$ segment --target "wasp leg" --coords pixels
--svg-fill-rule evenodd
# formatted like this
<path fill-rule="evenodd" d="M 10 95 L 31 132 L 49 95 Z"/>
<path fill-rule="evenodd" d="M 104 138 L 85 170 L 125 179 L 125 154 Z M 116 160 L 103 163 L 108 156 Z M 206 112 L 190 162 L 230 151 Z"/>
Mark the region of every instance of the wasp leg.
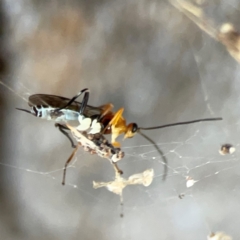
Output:
<path fill-rule="evenodd" d="M 123 174 L 123 171 L 120 169 L 119 168 L 116 162 L 112 162 L 114 170 L 115 170 L 115 172 L 121 175 Z"/>
<path fill-rule="evenodd" d="M 80 115 L 83 115 L 87 105 L 89 98 L 89 92 L 88 91 L 84 93 L 84 96 L 82 101 L 81 106 L 79 110 Z"/>
<path fill-rule="evenodd" d="M 68 138 L 71 143 L 72 148 L 76 148 L 76 146 L 73 141 L 71 137 L 69 135 L 65 130 L 69 130 L 70 129 L 65 126 L 58 123 L 55 123 L 55 127 L 57 127 L 61 133 L 62 133 Z"/>
<path fill-rule="evenodd" d="M 112 141 L 112 145 L 116 148 L 120 148 L 121 146 L 120 142 L 114 141 Z"/>
<path fill-rule="evenodd" d="M 75 155 L 78 149 L 79 145 L 77 145 L 70 156 L 66 162 L 64 166 L 63 175 L 62 185 L 65 185 L 66 173 L 67 167 L 68 165 L 71 161 Z"/>
<path fill-rule="evenodd" d="M 104 129 L 103 131 L 102 131 L 104 135 L 104 133 L 110 126 L 111 130 L 111 134 L 112 134 L 111 138 L 111 142 L 114 147 L 120 147 L 120 143 L 116 141 L 115 141 L 117 137 L 121 134 L 126 132 L 127 130 L 126 122 L 124 118 L 122 116 L 124 109 L 125 108 L 120 108 L 114 115 L 110 122 L 108 124 Z"/>
<path fill-rule="evenodd" d="M 78 94 L 71 99 L 70 100 L 66 105 L 60 108 L 56 109 L 56 111 L 60 111 L 60 110 L 64 109 L 70 105 L 71 105 L 71 103 L 75 101 L 78 97 L 80 97 L 82 93 L 87 92 L 84 94 L 89 94 L 89 90 L 90 89 L 86 88 L 82 90 L 78 93 Z"/>
<path fill-rule="evenodd" d="M 125 108 L 120 108 L 114 115 L 114 116 L 110 122 L 109 121 L 109 125 L 118 125 L 116 124 L 120 121 L 119 120 L 122 116 L 124 109 Z"/>

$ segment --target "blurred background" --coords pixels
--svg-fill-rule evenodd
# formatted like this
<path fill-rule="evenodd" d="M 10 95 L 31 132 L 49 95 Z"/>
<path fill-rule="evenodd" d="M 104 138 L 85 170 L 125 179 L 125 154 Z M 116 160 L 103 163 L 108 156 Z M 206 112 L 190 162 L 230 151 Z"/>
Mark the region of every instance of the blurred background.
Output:
<path fill-rule="evenodd" d="M 1 112 L 0 189 L 0 233 L 1 239 L 50 239 L 97 239 L 101 240 L 120 239 L 176 239 L 195 240 L 206 239 L 211 232 L 224 232 L 239 240 L 240 195 L 239 186 L 239 136 L 240 98 L 238 41 L 240 2 L 235 0 L 191 1 L 159 1 L 130 0 L 126 1 L 94 0 L 46 1 L 24 0 L 2 0 L 0 4 L 0 72 L 1 76 L 0 95 Z M 70 98 L 87 86 L 90 90 L 90 105 L 98 106 L 110 102 L 114 104 L 116 110 L 124 106 L 124 115 L 128 122 L 137 122 L 141 128 L 208 117 L 223 117 L 224 121 L 201 123 L 145 132 L 161 149 L 167 160 L 167 178 L 163 182 L 164 166 L 163 158 L 150 142 L 138 135 L 133 138 L 121 142 L 126 156 L 119 164 L 125 178 L 150 168 L 154 168 L 155 176 L 151 185 L 147 188 L 141 185 L 129 186 L 123 190 L 124 208 L 124 217 L 120 219 L 120 197 L 104 188 L 93 190 L 92 181 L 114 181 L 114 173 L 108 161 L 79 150 L 67 172 L 67 186 L 61 186 L 63 167 L 72 150 L 69 141 L 54 127 L 54 123 L 34 117 L 15 108 L 28 108 L 27 101 L 29 95 L 37 93 L 55 94 Z M 232 143 L 236 149 L 235 154 L 222 156 L 218 152 L 223 143 Z M 193 178 L 195 183 L 190 189 L 185 185 L 187 176 Z"/>

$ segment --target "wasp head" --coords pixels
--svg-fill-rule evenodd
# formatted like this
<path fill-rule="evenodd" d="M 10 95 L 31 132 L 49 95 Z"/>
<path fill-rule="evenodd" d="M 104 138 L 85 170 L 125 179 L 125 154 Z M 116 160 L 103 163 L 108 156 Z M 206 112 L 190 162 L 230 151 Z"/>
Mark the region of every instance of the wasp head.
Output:
<path fill-rule="evenodd" d="M 138 125 L 135 123 L 130 123 L 127 127 L 125 132 L 124 139 L 128 138 L 132 138 L 139 130 Z"/>

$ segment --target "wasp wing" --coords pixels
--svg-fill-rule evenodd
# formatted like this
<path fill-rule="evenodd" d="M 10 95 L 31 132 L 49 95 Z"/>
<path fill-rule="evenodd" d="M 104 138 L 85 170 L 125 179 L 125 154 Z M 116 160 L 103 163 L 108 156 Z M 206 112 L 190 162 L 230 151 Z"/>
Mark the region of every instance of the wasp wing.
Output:
<path fill-rule="evenodd" d="M 30 107 L 35 106 L 51 107 L 56 108 L 60 108 L 65 106 L 70 100 L 70 99 L 63 97 L 54 95 L 42 94 L 34 94 L 29 97 L 29 99 L 28 103 Z M 84 111 L 84 115 L 85 115 L 89 117 L 101 115 L 103 111 L 104 107 L 105 106 L 97 107 L 87 105 Z M 81 106 L 81 102 L 74 101 L 73 103 L 66 107 L 66 109 L 70 109 L 70 110 L 78 112 L 79 111 Z"/>

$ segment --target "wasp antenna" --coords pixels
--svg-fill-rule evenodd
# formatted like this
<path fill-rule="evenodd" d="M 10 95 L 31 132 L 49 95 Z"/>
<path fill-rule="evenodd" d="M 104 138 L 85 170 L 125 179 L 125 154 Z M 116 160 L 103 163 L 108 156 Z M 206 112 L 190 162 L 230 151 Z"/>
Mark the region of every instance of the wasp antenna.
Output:
<path fill-rule="evenodd" d="M 168 170 L 167 165 L 167 159 L 164 154 L 163 152 L 155 142 L 150 138 L 146 135 L 139 131 L 138 132 L 138 133 L 152 144 L 153 144 L 153 145 L 157 151 L 161 156 L 163 160 L 164 166 L 164 172 L 162 180 L 163 178 L 163 182 L 166 178 Z"/>
<path fill-rule="evenodd" d="M 163 128 L 172 127 L 172 126 L 185 125 L 195 123 L 209 121 L 215 121 L 224 120 L 220 117 L 218 118 L 213 118 L 199 119 L 190 121 L 182 122 L 173 123 L 159 126 L 152 127 L 142 128 L 138 128 L 140 131 L 140 129 L 143 130 L 151 130 Z"/>
<path fill-rule="evenodd" d="M 35 114 L 28 110 L 19 108 L 15 108 L 18 110 L 26 112 L 32 115 L 37 116 Z"/>

